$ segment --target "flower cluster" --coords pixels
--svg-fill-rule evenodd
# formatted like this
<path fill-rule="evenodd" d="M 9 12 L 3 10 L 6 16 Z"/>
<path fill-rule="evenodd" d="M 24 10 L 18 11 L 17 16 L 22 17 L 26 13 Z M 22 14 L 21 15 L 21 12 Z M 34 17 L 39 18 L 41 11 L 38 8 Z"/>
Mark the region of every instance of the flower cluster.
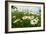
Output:
<path fill-rule="evenodd" d="M 23 20 L 28 19 L 30 19 L 30 24 L 34 25 L 37 24 L 39 19 L 37 18 L 39 17 L 34 18 L 34 16 L 26 16 L 22 17 Z M 17 19 L 12 23 L 15 23 L 19 21 L 22 22 L 22 20 L 21 19 Z M 13 18 L 15 17 L 14 15 Z"/>
<path fill-rule="evenodd" d="M 30 20 L 35 18 L 33 17 L 35 16 L 26 16 L 22 17 L 23 21 L 25 19 L 30 19 Z"/>
<path fill-rule="evenodd" d="M 39 19 L 37 18 L 39 17 L 37 17 L 29 22 L 33 25 L 37 24 Z"/>

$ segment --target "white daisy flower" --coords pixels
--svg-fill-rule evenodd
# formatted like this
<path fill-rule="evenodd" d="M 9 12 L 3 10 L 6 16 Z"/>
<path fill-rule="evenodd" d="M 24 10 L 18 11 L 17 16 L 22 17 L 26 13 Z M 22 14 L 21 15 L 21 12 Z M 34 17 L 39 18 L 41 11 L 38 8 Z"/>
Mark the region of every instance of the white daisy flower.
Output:
<path fill-rule="evenodd" d="M 37 20 L 32 20 L 29 22 L 33 25 L 37 24 Z"/>
<path fill-rule="evenodd" d="M 23 20 L 28 18 L 26 17 L 28 16 L 26 16 L 22 17 Z"/>
<path fill-rule="evenodd" d="M 32 18 L 33 20 L 34 16 L 25 16 L 21 18 L 23 19 L 27 19 L 27 18 L 31 20 Z"/>
<path fill-rule="evenodd" d="M 20 19 L 16 19 L 13 23 L 20 21 Z"/>
<path fill-rule="evenodd" d="M 38 17 L 36 20 L 36 18 L 32 20 L 29 22 L 33 25 L 37 24 L 38 22 Z"/>

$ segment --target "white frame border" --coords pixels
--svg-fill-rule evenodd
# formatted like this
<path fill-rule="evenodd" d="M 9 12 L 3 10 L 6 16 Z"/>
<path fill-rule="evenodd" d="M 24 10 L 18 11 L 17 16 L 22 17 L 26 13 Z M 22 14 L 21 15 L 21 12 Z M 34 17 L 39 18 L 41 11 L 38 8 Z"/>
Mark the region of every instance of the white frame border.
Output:
<path fill-rule="evenodd" d="M 34 30 L 43 30 L 43 18 L 42 20 L 43 16 L 43 5 L 41 4 L 35 4 L 37 5 L 33 4 L 29 3 L 31 4 L 22 3 L 24 4 L 20 3 L 16 3 L 8 2 L 8 30 L 9 32 L 18 31 L 23 31 Z M 41 12 L 42 10 L 41 15 L 42 15 L 41 18 L 41 27 L 33 27 L 29 28 L 31 27 L 27 28 L 11 28 L 11 5 L 17 5 L 28 6 L 40 6 L 41 8 Z"/>

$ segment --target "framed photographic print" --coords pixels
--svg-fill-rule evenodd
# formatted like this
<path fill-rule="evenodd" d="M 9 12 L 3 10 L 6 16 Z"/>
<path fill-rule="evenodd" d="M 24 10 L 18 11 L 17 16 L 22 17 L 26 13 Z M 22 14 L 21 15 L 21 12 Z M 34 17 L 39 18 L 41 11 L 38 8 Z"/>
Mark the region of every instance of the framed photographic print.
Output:
<path fill-rule="evenodd" d="M 5 32 L 8 33 L 8 32 L 11 33 L 15 32 L 13 33 L 18 32 L 30 32 L 41 31 L 45 31 L 45 3 L 41 2 L 30 2 L 18 1 L 5 1 Z"/>

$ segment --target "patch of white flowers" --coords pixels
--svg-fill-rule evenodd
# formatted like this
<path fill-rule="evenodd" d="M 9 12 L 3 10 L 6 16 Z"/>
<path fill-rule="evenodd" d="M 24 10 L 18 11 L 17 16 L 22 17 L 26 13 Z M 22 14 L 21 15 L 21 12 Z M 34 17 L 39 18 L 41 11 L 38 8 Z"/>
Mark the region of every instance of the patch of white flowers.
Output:
<path fill-rule="evenodd" d="M 23 16 L 22 19 L 24 20 L 28 18 L 29 20 L 30 18 L 30 24 L 34 25 L 38 23 L 39 20 L 38 17 L 34 18 L 34 16 Z M 22 20 L 21 19 L 17 19 L 12 23 L 15 23 L 19 21 L 22 22 Z M 15 18 L 15 16 L 12 17 Z"/>
<path fill-rule="evenodd" d="M 30 20 L 34 18 L 34 16 L 24 16 L 22 17 L 23 21 L 25 19 L 30 19 Z"/>
<path fill-rule="evenodd" d="M 39 17 L 37 17 L 29 22 L 33 25 L 37 24 L 39 19 L 37 18 Z"/>

